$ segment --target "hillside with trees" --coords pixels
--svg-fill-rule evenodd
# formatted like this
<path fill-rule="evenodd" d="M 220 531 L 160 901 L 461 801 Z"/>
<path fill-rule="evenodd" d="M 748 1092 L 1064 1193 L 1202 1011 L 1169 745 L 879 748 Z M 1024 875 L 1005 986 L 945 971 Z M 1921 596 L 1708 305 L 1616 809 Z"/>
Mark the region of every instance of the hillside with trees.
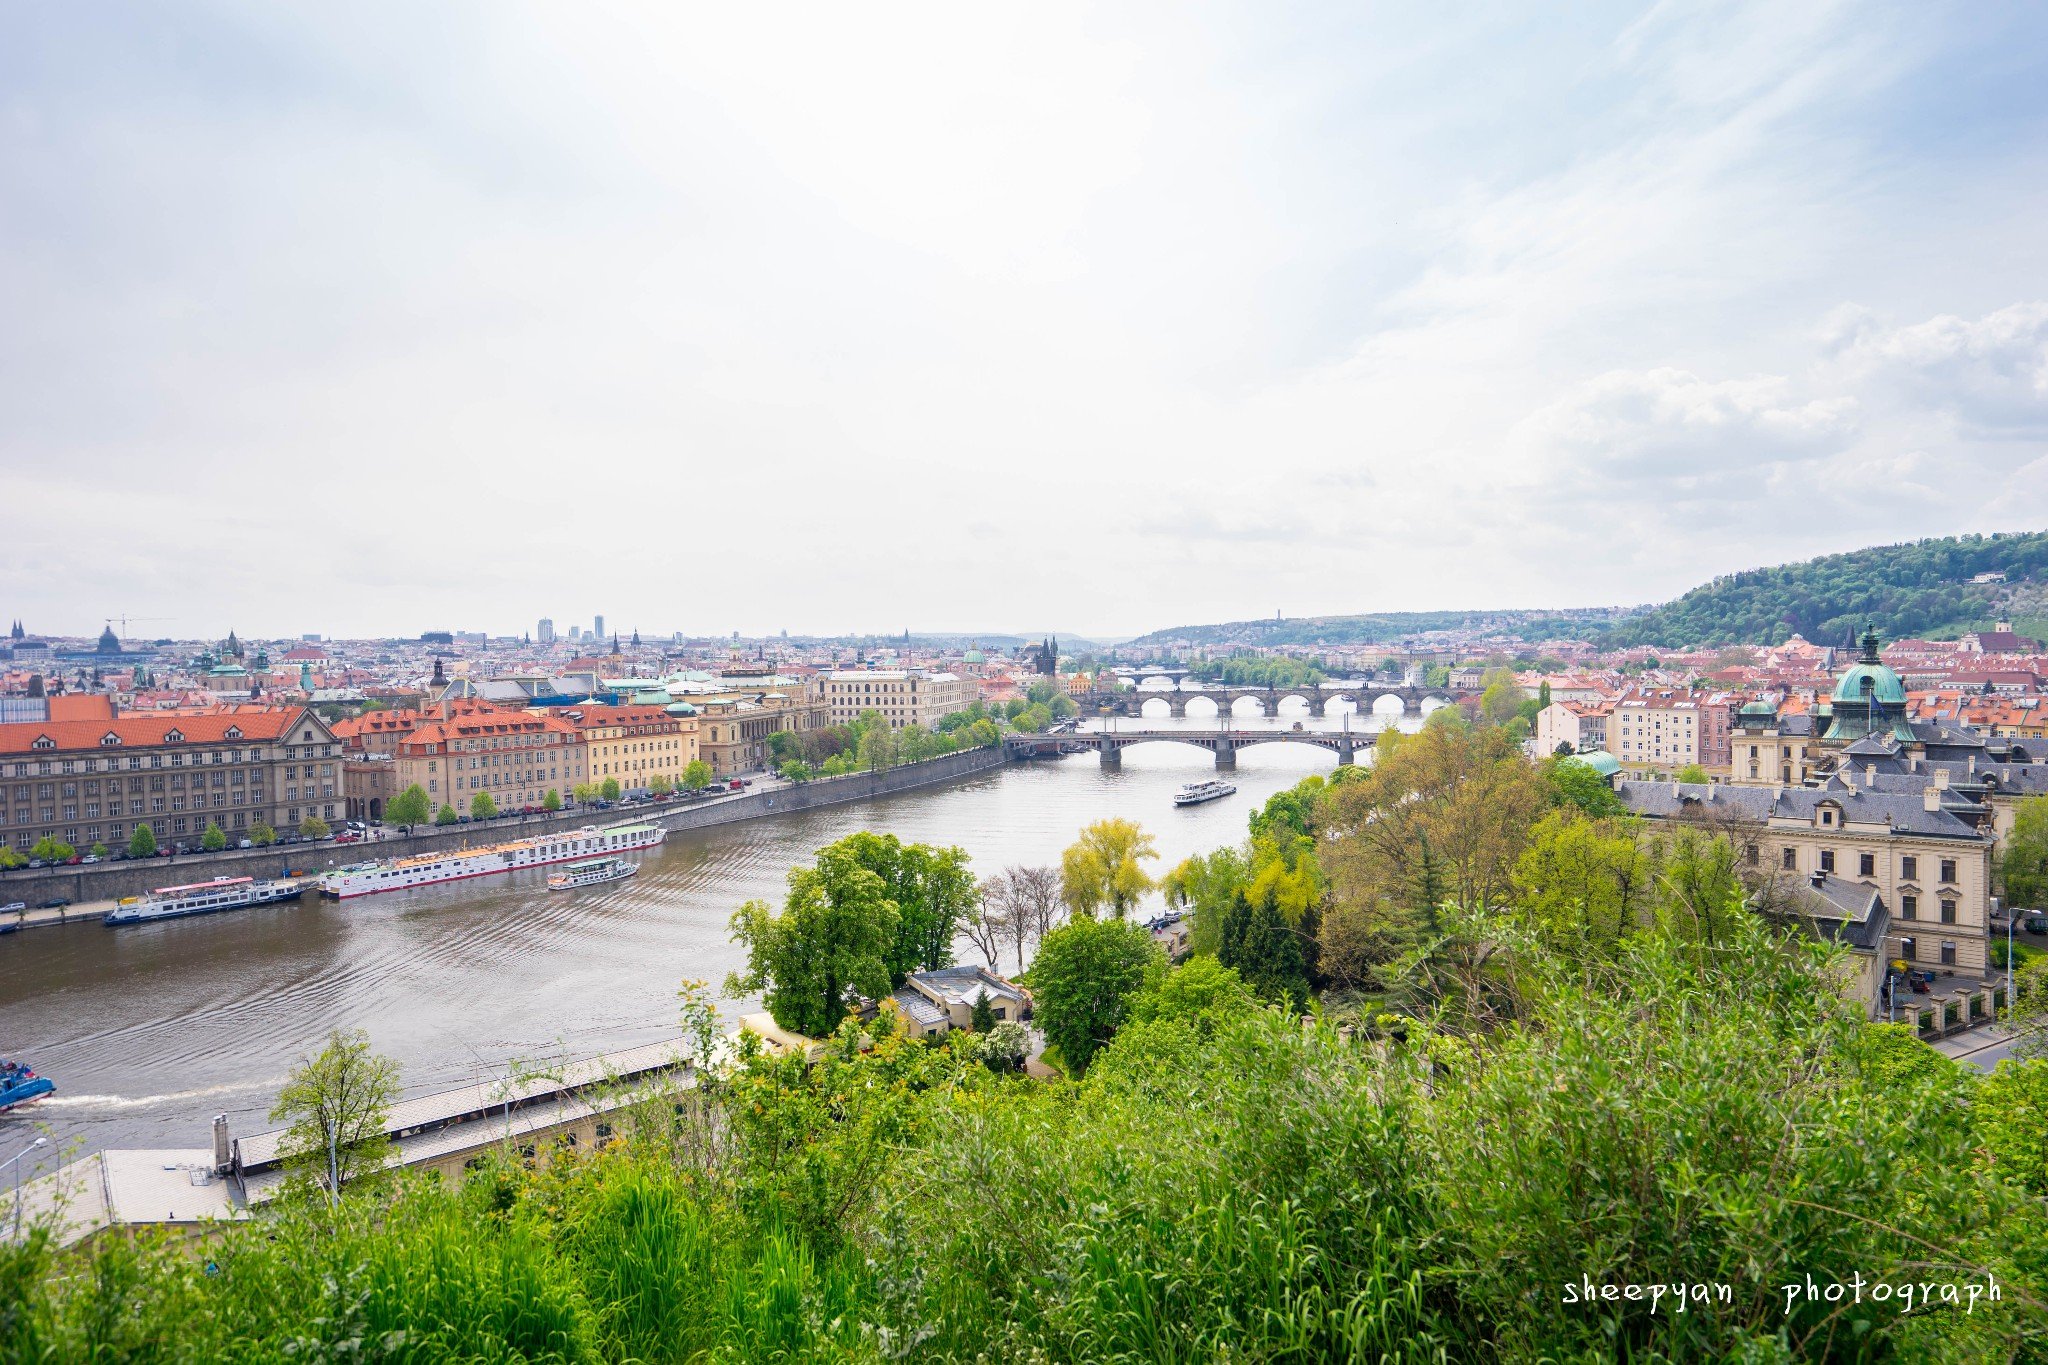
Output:
<path fill-rule="evenodd" d="M 1577 640 L 1610 645 L 1777 644 L 1795 633 L 1820 642 L 1841 642 L 1872 622 L 1888 637 L 1951 636 L 2009 618 L 2022 633 L 2048 636 L 2048 531 L 1931 538 L 1724 575 L 1659 606 L 1554 610 L 1401 612 L 1245 621 L 1176 627 L 1138 637 L 1120 648 L 1125 655 L 1141 657 L 1181 646 L 1236 645 L 1251 648 L 1385 643 L 1443 631 L 1522 642 Z M 1973 578 L 2003 573 L 2005 582 L 1978 584 Z"/>

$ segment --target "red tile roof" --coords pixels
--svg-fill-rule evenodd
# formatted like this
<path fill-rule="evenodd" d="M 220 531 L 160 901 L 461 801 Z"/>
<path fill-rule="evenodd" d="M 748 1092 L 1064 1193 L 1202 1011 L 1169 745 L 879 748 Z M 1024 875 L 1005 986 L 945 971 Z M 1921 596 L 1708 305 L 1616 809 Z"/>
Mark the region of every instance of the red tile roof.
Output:
<path fill-rule="evenodd" d="M 28 722 L 0 725 L 0 754 L 95 752 L 111 747 L 161 745 L 170 742 L 200 744 L 279 739 L 306 713 L 302 707 L 283 708 L 233 708 L 199 715 L 129 714 L 110 720 Z M 53 747 L 37 748 L 36 742 L 43 737 L 53 741 Z M 118 746 L 103 743 L 110 734 L 119 740 Z M 172 732 L 182 736 L 182 741 L 166 740 Z"/>

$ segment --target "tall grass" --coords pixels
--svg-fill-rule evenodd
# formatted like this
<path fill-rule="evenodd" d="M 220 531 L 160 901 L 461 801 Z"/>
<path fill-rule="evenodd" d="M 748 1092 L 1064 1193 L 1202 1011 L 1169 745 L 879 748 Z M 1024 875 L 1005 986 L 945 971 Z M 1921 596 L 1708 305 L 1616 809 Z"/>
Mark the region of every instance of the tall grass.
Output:
<path fill-rule="evenodd" d="M 453 1191 L 416 1179 L 328 1210 L 317 1204 L 279 1209 L 199 1250 L 142 1239 L 60 1254 L 38 1239 L 0 1253 L 0 1358 L 9 1361 L 990 1361 L 2041 1360 L 2048 1342 L 2036 1309 L 2048 1277 L 2048 1209 L 1983 1161 L 1966 1085 L 1951 1068 L 1880 1072 L 1864 1064 L 1869 1032 L 1832 1005 L 1818 962 L 1756 933 L 1713 956 L 1646 941 L 1594 976 L 1527 963 L 1529 1004 L 1519 1023 L 1487 1038 L 1354 1043 L 1267 1013 L 1128 1027 L 1076 1084 L 994 1076 L 902 1039 L 810 1069 L 775 1066 L 706 1098 L 718 1122 L 655 1102 L 612 1150 L 525 1165 L 508 1156 Z M 1792 1276 L 1969 1279 L 1989 1269 L 2008 1287 L 2003 1306 L 1969 1316 L 1781 1306 L 1777 1286 Z M 1624 1303 L 1565 1306 L 1563 1282 L 1729 1281 L 1738 1299 L 1681 1316 Z M 698 1124 L 689 1142 L 662 1131 L 662 1122 Z"/>

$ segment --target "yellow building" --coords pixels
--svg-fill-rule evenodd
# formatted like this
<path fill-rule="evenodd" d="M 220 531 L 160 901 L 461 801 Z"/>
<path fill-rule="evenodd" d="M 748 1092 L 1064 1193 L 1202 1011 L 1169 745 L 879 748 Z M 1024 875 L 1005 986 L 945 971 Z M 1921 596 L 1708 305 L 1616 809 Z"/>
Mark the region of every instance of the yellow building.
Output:
<path fill-rule="evenodd" d="M 651 790 L 657 777 L 666 779 L 669 785 L 682 786 L 686 767 L 700 757 L 699 724 L 696 717 L 673 715 L 665 707 L 650 705 L 583 705 L 557 712 L 583 737 L 589 781 L 597 785 L 615 779 L 625 794 Z"/>

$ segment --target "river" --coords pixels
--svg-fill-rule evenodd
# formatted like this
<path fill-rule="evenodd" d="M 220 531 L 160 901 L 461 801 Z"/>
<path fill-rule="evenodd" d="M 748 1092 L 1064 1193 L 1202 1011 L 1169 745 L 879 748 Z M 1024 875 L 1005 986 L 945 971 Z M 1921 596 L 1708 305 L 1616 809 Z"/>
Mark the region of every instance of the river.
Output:
<path fill-rule="evenodd" d="M 1306 774 L 1333 768 L 1335 755 L 1311 746 L 1274 743 L 1239 751 L 1235 797 L 1183 810 L 1170 803 L 1179 786 L 1214 774 L 1212 756 L 1192 746 L 1156 743 L 1126 750 L 1121 769 L 1103 769 L 1092 754 L 1015 766 L 926 791 L 668 836 L 631 880 L 567 893 L 546 890 L 546 869 L 340 902 L 310 898 L 303 903 L 113 930 L 92 922 L 28 930 L 0 939 L 0 1054 L 28 1061 L 60 1087 L 53 1097 L 0 1119 L 0 1160 L 47 1131 L 42 1167 L 102 1147 L 207 1147 L 211 1116 L 226 1112 L 237 1135 L 268 1128 L 265 1115 L 292 1063 L 337 1027 L 366 1029 L 375 1048 L 398 1059 L 408 1094 L 504 1074 L 507 1062 L 586 1056 L 673 1035 L 677 984 L 687 978 L 719 983 L 743 962 L 726 929 L 731 911 L 751 897 L 780 903 L 786 872 L 826 843 L 863 828 L 967 850 L 981 876 L 1014 864 L 1055 864 L 1081 825 L 1113 815 L 1137 820 L 1157 838 L 1160 872 L 1185 856 L 1243 838 L 1247 813 Z M 1276 718 L 1234 717 L 1234 728 L 1336 728 L 1342 717 L 1311 721 L 1297 702 Z M 1214 718 L 1113 721 L 1123 729 L 1213 729 Z M 720 1002 L 729 1019 L 759 1006 L 749 999 Z M 959 960 L 980 960 L 963 940 Z"/>

